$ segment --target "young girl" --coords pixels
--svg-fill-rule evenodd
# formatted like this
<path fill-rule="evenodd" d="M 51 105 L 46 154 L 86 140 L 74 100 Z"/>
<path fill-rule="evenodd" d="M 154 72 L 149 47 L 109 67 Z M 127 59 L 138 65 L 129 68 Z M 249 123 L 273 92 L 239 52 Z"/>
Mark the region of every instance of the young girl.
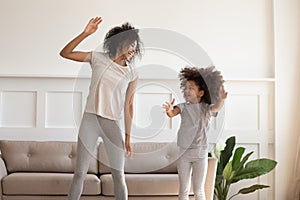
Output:
<path fill-rule="evenodd" d="M 130 138 L 133 110 L 133 98 L 138 78 L 133 63 L 136 56 L 140 55 L 141 51 L 141 43 L 138 31 L 128 23 L 112 28 L 106 35 L 103 46 L 104 52 L 89 51 L 89 52 L 76 51 L 74 50 L 82 41 L 95 32 L 102 21 L 102 17 L 97 17 L 91 19 L 82 33 L 69 42 L 60 52 L 61 56 L 68 59 L 81 62 L 90 62 L 92 73 L 87 102 L 79 130 L 77 148 L 77 162 L 72 184 L 69 191 L 68 200 L 79 200 L 82 192 L 84 179 L 89 167 L 89 163 L 91 156 L 91 152 L 94 152 L 97 142 L 98 137 L 102 137 L 108 158 L 114 183 L 114 191 L 116 200 L 128 200 L 127 189 L 124 174 L 124 147 L 130 155 L 132 152 Z M 125 146 L 123 141 L 122 132 L 118 124 L 122 111 L 124 111 L 125 135 Z"/>
<path fill-rule="evenodd" d="M 181 113 L 181 122 L 177 137 L 177 143 L 180 149 L 180 157 L 178 161 L 179 189 L 179 200 L 188 200 L 189 198 L 190 182 L 192 178 L 193 189 L 195 200 L 205 200 L 204 184 L 206 176 L 208 161 L 208 146 L 206 133 L 207 133 L 211 116 L 216 116 L 218 112 L 222 107 L 227 95 L 223 87 L 223 79 L 219 71 L 216 71 L 214 67 L 203 68 L 189 67 L 185 67 L 180 72 L 179 76 L 181 83 L 181 88 L 184 94 L 185 102 L 174 106 L 174 98 L 171 103 L 167 102 L 163 106 L 167 114 L 171 118 Z M 193 177 L 191 175 L 193 171 Z"/>

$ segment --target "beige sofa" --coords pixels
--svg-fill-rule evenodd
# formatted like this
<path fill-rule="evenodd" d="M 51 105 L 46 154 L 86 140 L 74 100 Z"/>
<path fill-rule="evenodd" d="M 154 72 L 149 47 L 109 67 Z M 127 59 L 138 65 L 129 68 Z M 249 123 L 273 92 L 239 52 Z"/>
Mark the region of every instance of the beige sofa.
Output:
<path fill-rule="evenodd" d="M 76 142 L 61 142 L 55 141 L 47 142 L 25 141 L 6 141 L 2 140 L 0 144 L 1 155 L 0 160 L 0 200 L 61 200 L 66 199 L 67 192 L 72 179 L 76 158 Z M 164 143 L 146 142 L 144 143 L 133 143 L 134 154 L 132 158 L 126 158 L 125 166 L 127 187 L 128 187 L 129 200 L 174 200 L 178 198 L 178 178 L 176 165 L 177 155 L 177 147 L 175 143 Z M 100 142 L 95 152 L 92 152 L 94 158 L 91 161 L 88 173 L 85 180 L 83 194 L 81 199 L 86 200 L 113 200 L 113 186 L 112 179 L 109 168 L 104 164 L 107 163 L 107 157 L 102 143 Z M 213 199 L 213 192 L 217 160 L 209 157 L 209 163 L 205 188 L 207 200 Z"/>

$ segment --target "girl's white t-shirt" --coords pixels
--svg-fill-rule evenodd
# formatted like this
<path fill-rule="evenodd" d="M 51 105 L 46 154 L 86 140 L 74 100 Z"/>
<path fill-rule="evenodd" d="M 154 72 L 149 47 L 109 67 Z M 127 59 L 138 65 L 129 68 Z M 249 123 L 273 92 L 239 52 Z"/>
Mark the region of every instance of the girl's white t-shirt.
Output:
<path fill-rule="evenodd" d="M 197 148 L 201 147 L 204 150 L 208 148 L 207 135 L 209 128 L 210 124 L 210 120 L 212 116 L 216 117 L 217 113 L 210 112 L 212 106 L 204 103 L 192 104 L 188 102 L 184 102 L 176 105 L 175 107 L 179 107 L 180 111 L 181 119 L 181 123 L 178 131 L 177 140 L 177 145 L 184 149 L 189 148 Z"/>
<path fill-rule="evenodd" d="M 128 84 L 137 78 L 137 74 L 135 68 L 130 64 L 127 66 L 123 66 L 119 65 L 111 60 L 108 55 L 102 52 L 98 52 L 92 51 L 92 57 L 90 62 L 92 70 L 92 74 L 91 81 L 89 89 L 89 94 L 87 98 L 87 102 L 85 112 L 93 113 L 108 119 L 115 120 L 120 120 L 124 109 L 125 100 Z"/>

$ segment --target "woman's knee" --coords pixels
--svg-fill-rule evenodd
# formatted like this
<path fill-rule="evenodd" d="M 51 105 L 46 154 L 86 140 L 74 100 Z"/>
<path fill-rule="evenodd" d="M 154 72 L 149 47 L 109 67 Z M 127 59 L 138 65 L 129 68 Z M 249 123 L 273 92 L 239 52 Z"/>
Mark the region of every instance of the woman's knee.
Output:
<path fill-rule="evenodd" d="M 111 168 L 111 172 L 113 177 L 119 179 L 121 179 L 125 178 L 124 171 L 115 169 L 113 168 Z"/>
<path fill-rule="evenodd" d="M 84 179 L 86 176 L 86 172 L 78 170 L 79 171 L 75 171 L 74 175 L 74 179 L 79 180 L 84 180 Z"/>

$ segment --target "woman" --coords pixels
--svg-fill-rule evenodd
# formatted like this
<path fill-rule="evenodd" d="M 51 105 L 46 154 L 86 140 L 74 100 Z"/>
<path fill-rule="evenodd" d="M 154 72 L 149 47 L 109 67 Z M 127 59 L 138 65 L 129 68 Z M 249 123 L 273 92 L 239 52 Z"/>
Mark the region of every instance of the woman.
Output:
<path fill-rule="evenodd" d="M 141 55 L 141 41 L 137 30 L 128 23 L 112 28 L 106 35 L 103 46 L 104 52 L 98 52 L 94 51 L 88 52 L 76 51 L 74 50 L 82 41 L 95 32 L 102 21 L 102 17 L 95 17 L 90 20 L 82 33 L 69 42 L 60 52 L 61 56 L 68 59 L 81 62 L 89 62 L 92 69 L 92 74 L 86 106 L 81 123 L 78 136 L 77 151 L 77 163 L 72 183 L 69 191 L 68 200 L 79 200 L 82 192 L 84 179 L 89 167 L 89 162 L 91 158 L 91 152 L 93 152 L 96 146 L 98 137 L 102 137 L 106 151 L 109 152 L 108 157 L 115 188 L 115 196 L 117 200 L 127 200 L 127 188 L 124 175 L 124 143 L 121 130 L 118 124 L 124 109 L 125 137 L 125 148 L 128 154 L 132 155 L 132 150 L 130 142 L 130 136 L 133 112 L 133 100 L 138 78 L 133 64 L 135 57 Z"/>

